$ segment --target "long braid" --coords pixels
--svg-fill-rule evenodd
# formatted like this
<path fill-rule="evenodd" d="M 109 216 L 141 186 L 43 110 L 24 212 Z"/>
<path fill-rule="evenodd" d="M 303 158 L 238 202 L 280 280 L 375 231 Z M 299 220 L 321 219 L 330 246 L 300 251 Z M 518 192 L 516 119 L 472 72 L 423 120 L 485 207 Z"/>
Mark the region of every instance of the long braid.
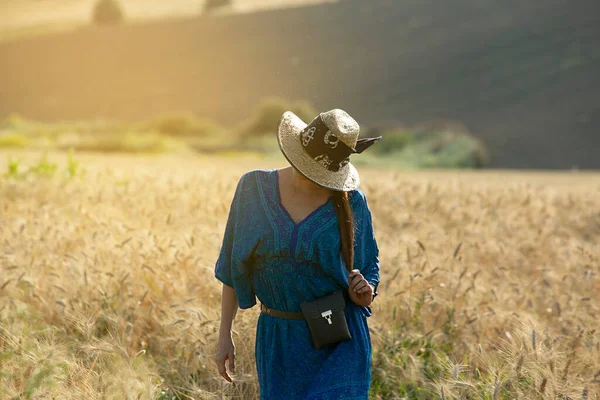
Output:
<path fill-rule="evenodd" d="M 354 260 L 354 220 L 349 200 L 348 192 L 339 191 L 335 191 L 333 195 L 333 201 L 338 219 L 338 223 L 341 243 L 341 251 L 348 271 L 353 270 Z"/>

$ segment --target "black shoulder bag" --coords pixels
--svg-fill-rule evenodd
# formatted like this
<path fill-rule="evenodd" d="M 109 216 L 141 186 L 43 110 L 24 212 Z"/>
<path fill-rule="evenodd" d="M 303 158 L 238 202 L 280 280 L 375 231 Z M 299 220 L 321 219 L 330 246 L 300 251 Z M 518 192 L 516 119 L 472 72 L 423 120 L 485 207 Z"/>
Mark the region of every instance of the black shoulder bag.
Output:
<path fill-rule="evenodd" d="M 319 349 L 331 344 L 352 339 L 344 312 L 346 301 L 342 291 L 337 291 L 333 293 L 313 301 L 301 303 L 301 308 L 311 334 L 312 342 L 314 348 Z"/>

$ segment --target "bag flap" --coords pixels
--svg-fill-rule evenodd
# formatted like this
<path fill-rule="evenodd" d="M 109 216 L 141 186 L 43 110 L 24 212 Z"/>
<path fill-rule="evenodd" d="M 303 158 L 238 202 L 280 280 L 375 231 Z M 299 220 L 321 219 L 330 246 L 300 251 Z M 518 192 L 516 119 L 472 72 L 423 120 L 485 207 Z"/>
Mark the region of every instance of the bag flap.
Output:
<path fill-rule="evenodd" d="M 322 313 L 327 311 L 336 312 L 343 311 L 345 307 L 345 300 L 342 291 L 337 291 L 332 294 L 325 296 L 310 302 L 305 302 L 300 305 L 305 318 L 322 318 Z"/>

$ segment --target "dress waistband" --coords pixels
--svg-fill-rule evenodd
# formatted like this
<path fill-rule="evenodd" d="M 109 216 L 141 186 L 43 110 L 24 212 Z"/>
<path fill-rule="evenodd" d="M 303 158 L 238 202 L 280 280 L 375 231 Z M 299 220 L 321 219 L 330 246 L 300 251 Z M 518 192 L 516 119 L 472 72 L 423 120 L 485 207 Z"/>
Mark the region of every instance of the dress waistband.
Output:
<path fill-rule="evenodd" d="M 274 317 L 286 319 L 297 320 L 305 320 L 303 313 L 299 312 L 289 312 L 277 310 L 268 307 L 261 303 L 260 306 L 261 312 Z M 343 295 L 347 305 L 351 301 L 347 290 L 342 290 Z"/>

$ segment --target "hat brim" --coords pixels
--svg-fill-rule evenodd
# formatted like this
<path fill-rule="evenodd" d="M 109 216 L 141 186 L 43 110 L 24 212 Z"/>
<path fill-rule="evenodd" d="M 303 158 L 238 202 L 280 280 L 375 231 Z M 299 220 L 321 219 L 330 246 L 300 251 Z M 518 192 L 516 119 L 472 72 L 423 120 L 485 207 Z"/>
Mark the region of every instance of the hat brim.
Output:
<path fill-rule="evenodd" d="M 288 111 L 284 113 L 279 123 L 278 130 L 278 141 L 280 149 L 285 157 L 292 166 L 308 179 L 321 186 L 337 191 L 351 191 L 358 188 L 360 181 L 358 173 L 355 167 L 349 163 L 336 172 L 328 170 L 312 158 L 303 148 L 300 137 L 302 130 L 308 125 L 293 113 Z"/>

